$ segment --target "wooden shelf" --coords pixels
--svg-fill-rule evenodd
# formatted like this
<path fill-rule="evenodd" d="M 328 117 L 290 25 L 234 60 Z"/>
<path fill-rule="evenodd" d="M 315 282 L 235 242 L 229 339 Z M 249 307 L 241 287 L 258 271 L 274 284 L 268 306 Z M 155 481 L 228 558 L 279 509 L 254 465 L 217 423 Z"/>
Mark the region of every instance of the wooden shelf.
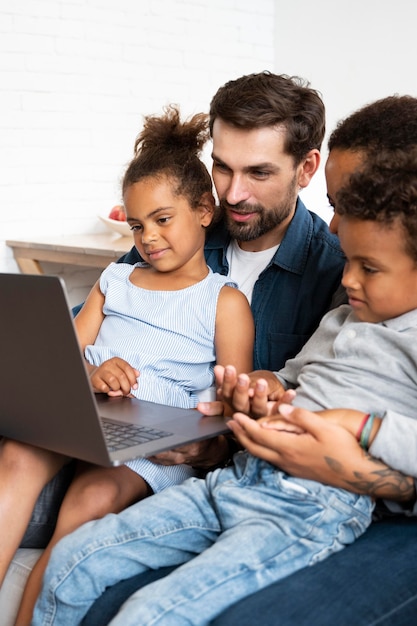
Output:
<path fill-rule="evenodd" d="M 58 237 L 50 237 L 40 238 L 34 241 L 28 240 L 7 240 L 6 244 L 13 250 L 14 257 L 22 273 L 31 274 L 44 274 L 41 265 L 42 261 L 87 267 L 106 268 L 110 262 L 116 261 L 133 247 L 133 237 L 123 237 L 110 233 L 109 234 L 73 235 Z"/>

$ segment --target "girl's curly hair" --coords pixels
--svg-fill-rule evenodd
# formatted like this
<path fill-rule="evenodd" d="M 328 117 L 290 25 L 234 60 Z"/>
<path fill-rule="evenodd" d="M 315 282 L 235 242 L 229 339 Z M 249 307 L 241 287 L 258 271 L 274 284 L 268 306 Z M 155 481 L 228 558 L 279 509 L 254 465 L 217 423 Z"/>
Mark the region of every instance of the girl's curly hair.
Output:
<path fill-rule="evenodd" d="M 146 177 L 168 177 L 175 182 L 175 193 L 185 196 L 193 208 L 197 207 L 203 193 L 212 191 L 212 183 L 210 175 L 206 167 L 200 158 L 202 150 L 209 137 L 207 114 L 202 113 L 196 114 L 188 120 L 181 122 L 179 108 L 175 105 L 169 105 L 164 110 L 164 116 L 146 116 L 143 129 L 137 137 L 134 147 L 134 156 L 125 173 L 122 184 L 122 193 L 128 187 Z"/>

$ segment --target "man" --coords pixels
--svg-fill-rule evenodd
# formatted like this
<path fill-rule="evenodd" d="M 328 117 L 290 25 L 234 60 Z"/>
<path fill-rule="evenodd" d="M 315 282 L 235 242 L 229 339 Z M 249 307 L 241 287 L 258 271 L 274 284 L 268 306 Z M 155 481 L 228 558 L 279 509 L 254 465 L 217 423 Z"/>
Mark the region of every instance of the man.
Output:
<path fill-rule="evenodd" d="M 213 143 L 213 163 L 212 176 L 219 200 L 220 221 L 208 232 L 205 250 L 207 263 L 215 271 L 232 277 L 250 301 L 256 327 L 254 365 L 255 369 L 280 369 L 288 358 L 296 354 L 315 330 L 322 316 L 330 307 L 333 295 L 340 283 L 344 260 L 337 238 L 330 234 L 324 221 L 315 214 L 308 211 L 298 196 L 299 191 L 308 186 L 320 163 L 320 150 L 325 130 L 325 110 L 320 96 L 300 79 L 264 72 L 241 77 L 227 83 L 215 94 L 210 107 L 210 127 Z M 140 259 L 134 247 L 121 261 L 133 263 Z"/>
<path fill-rule="evenodd" d="M 255 622 L 267 626 L 332 626 L 336 624 L 343 626 L 370 626 L 375 623 L 400 626 L 414 623 L 417 610 L 417 527 L 415 517 L 400 516 L 393 518 L 387 517 L 371 527 L 355 544 L 311 568 L 304 569 L 237 603 L 213 621 L 213 626 L 252 626 Z M 280 433 L 280 446 L 271 442 L 270 431 L 260 431 L 254 421 L 248 421 L 245 431 L 239 438 L 243 446 L 294 475 L 348 488 L 391 500 L 391 508 L 412 515 L 417 513 L 415 486 L 412 479 L 366 455 L 367 470 L 358 476 L 357 469 L 364 461 L 361 448 L 342 428 L 325 422 L 317 416 L 297 408 L 289 418 L 306 431 L 302 446 L 291 434 Z M 392 96 L 368 105 L 340 123 L 329 139 L 330 152 L 326 167 L 326 179 L 330 202 L 337 203 L 337 191 L 343 183 L 373 150 L 405 148 L 417 142 L 417 99 L 406 96 L 400 97 Z M 137 589 L 168 573 L 170 569 L 166 568 L 129 579 L 110 589 L 96 602 L 83 621 L 84 626 L 93 626 L 99 618 L 105 622 L 115 615 L 121 603 Z M 404 430 L 403 458 L 413 476 L 417 476 L 417 468 L 412 466 L 415 455 L 415 432 Z M 328 458 L 336 458 L 331 467 L 327 462 Z M 337 216 L 331 227 L 337 231 Z M 384 515 L 384 505 L 380 505 L 380 516 Z"/>

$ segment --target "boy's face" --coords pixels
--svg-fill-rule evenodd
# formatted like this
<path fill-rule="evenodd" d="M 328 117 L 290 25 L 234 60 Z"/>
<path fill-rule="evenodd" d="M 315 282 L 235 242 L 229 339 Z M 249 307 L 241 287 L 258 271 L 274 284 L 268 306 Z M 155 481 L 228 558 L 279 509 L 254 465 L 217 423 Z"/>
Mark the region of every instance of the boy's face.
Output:
<path fill-rule="evenodd" d="M 359 320 L 367 322 L 376 323 L 397 317 L 409 311 L 417 308 L 417 265 L 405 250 L 405 233 L 400 223 L 396 221 L 389 225 L 383 225 L 376 222 L 341 215 L 338 232 L 342 248 L 347 258 L 342 283 L 346 289 L 350 304 Z"/>

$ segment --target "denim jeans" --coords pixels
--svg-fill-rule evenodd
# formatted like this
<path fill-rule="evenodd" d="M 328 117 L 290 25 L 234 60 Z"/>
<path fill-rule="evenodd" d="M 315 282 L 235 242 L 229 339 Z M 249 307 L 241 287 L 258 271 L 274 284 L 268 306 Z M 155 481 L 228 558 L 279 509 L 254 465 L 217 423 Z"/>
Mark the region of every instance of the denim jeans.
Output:
<path fill-rule="evenodd" d="M 408 626 L 415 623 L 417 614 L 417 519 L 399 515 L 374 523 L 354 544 L 310 568 L 304 568 L 241 600 L 228 608 L 211 622 L 211 626 L 252 626 L 257 623 L 266 626 L 364 626 Z M 150 570 L 122 581 L 107 589 L 93 605 L 83 620 L 80 626 L 95 626 L 109 623 L 129 596 L 139 589 L 169 574 L 174 568 Z"/>
<path fill-rule="evenodd" d="M 206 624 L 223 610 L 240 599 L 298 570 L 321 560 L 352 542 L 365 531 L 370 522 L 373 505 L 369 498 L 327 487 L 315 482 L 292 478 L 265 462 L 245 453 L 236 456 L 234 467 L 216 471 L 208 475 L 205 480 L 190 479 L 181 485 L 170 488 L 119 513 L 86 525 L 60 542 L 53 552 L 44 580 L 43 588 L 35 610 L 32 626 L 62 625 L 79 623 L 95 599 L 100 596 L 106 587 L 140 572 L 171 565 L 181 565 L 172 574 L 135 593 L 112 622 L 112 626 L 130 626 L 159 624 L 180 626 L 191 623 L 196 626 Z"/>

